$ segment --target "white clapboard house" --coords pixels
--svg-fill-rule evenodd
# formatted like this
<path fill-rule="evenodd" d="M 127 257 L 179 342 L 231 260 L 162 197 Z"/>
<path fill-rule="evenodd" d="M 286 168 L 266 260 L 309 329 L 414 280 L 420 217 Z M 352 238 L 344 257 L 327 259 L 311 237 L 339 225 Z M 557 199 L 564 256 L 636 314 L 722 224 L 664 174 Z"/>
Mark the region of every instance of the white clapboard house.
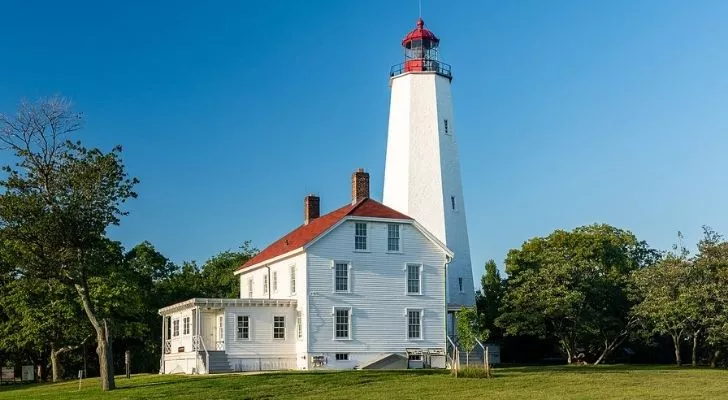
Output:
<path fill-rule="evenodd" d="M 402 368 L 423 366 L 444 367 L 446 343 L 446 267 L 454 255 L 438 239 L 410 217 L 369 198 L 369 174 L 360 169 L 352 175 L 352 202 L 323 216 L 319 212 L 319 197 L 305 197 L 304 223 L 266 248 L 235 272 L 240 278 L 240 297 L 233 299 L 195 298 L 158 310 L 163 320 L 163 340 L 162 373 L 205 373 L 230 371 L 302 369 Z"/>

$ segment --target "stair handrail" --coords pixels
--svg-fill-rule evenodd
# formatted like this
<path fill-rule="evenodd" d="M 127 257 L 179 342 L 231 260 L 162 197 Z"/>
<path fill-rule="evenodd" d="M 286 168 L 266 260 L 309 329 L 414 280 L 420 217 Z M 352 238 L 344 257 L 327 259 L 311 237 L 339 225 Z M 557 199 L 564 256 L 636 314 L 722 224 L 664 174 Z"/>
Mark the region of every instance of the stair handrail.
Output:
<path fill-rule="evenodd" d="M 196 344 L 196 350 L 199 351 L 200 343 L 205 353 L 205 367 L 207 371 L 208 375 L 209 373 L 210 364 L 209 359 L 209 353 L 204 342 L 204 341 L 200 335 L 195 335 L 194 338 L 195 343 L 192 344 Z"/>
<path fill-rule="evenodd" d="M 447 355 L 451 360 L 452 366 L 455 367 L 457 366 L 453 365 L 457 362 L 455 355 L 457 350 L 457 346 L 449 335 L 446 335 L 446 337 L 453 349 L 453 357 L 448 354 Z M 445 352 L 448 353 L 450 352 Z"/>
<path fill-rule="evenodd" d="M 483 362 L 486 369 L 488 368 L 488 360 L 487 347 L 482 344 L 476 337 L 475 339 L 476 343 L 480 346 L 483 351 Z"/>

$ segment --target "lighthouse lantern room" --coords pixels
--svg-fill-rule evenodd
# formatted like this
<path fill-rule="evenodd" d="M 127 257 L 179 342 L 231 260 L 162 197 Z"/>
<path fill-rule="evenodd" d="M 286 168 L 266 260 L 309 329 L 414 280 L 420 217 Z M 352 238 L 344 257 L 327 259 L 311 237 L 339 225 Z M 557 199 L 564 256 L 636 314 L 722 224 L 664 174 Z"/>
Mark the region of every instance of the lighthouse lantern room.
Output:
<path fill-rule="evenodd" d="M 439 44 L 439 40 L 433 32 L 425 28 L 423 19 L 419 18 L 416 24 L 416 28 L 407 34 L 402 43 L 404 50 L 405 61 L 392 67 L 390 71 L 390 76 L 394 76 L 406 72 L 421 72 L 428 71 L 438 73 L 450 79 L 452 78 L 449 64 L 440 62 L 438 52 Z"/>

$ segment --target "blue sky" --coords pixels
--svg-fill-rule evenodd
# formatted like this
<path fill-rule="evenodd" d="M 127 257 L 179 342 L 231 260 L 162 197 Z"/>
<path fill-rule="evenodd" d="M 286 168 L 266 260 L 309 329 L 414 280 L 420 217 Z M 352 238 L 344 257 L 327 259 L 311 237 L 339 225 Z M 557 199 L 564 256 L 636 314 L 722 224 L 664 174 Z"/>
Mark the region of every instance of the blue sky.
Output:
<path fill-rule="evenodd" d="M 82 138 L 87 144 L 108 149 L 122 143 L 129 172 L 140 178 L 139 199 L 129 204 L 130 215 L 110 233 L 129 247 L 146 239 L 174 261 L 203 260 L 250 239 L 259 249 L 302 222 L 303 195 L 314 192 L 321 196 L 325 212 L 348 202 L 350 172 L 362 166 L 372 173 L 372 196 L 381 200 L 389 100 L 388 69 L 403 59 L 399 41 L 415 25 L 417 1 L 196 1 L 62 2 L 9 0 L 1 6 L 0 111 L 12 111 L 21 98 L 34 99 L 59 93 L 71 98 L 88 119 Z M 728 51 L 727 1 L 716 1 L 438 1 L 423 0 L 423 18 L 441 40 L 441 57 L 453 66 L 453 92 L 474 271 L 479 278 L 486 260 L 493 257 L 500 266 L 507 252 L 531 237 L 600 221 L 628 229 L 657 248 L 668 249 L 681 229 L 692 246 L 705 223 L 728 235 Z"/>

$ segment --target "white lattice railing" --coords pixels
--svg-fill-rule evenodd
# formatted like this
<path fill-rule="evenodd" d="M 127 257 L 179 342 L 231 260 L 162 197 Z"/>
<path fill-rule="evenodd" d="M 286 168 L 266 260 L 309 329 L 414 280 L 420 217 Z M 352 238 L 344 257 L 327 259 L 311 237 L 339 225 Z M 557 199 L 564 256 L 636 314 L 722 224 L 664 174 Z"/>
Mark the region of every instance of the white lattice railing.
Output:
<path fill-rule="evenodd" d="M 164 343 L 164 354 L 170 354 L 171 352 L 171 340 L 167 339 Z"/>

